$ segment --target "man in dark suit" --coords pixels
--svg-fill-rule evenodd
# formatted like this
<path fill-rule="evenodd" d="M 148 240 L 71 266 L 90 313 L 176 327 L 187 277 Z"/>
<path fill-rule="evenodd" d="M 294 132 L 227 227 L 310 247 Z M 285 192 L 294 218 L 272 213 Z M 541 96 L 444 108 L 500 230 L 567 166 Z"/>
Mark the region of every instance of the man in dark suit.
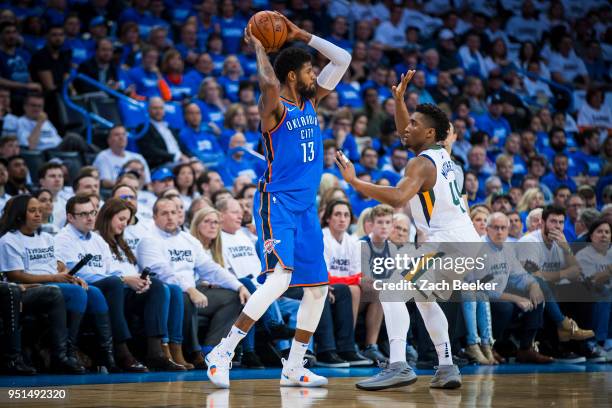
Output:
<path fill-rule="evenodd" d="M 147 133 L 136 142 L 141 154 L 144 156 L 151 168 L 155 168 L 167 163 L 189 162 L 189 158 L 185 153 L 185 149 L 177 136 L 177 131 L 169 128 L 168 124 L 164 120 L 164 101 L 158 97 L 154 97 L 149 100 L 148 110 L 150 118 L 150 125 Z"/>
<path fill-rule="evenodd" d="M 108 39 L 101 39 L 96 46 L 96 51 L 94 57 L 86 61 L 79 66 L 78 72 L 88 76 L 102 83 L 115 90 L 119 89 L 117 66 L 112 62 L 113 52 L 113 43 Z M 79 93 L 95 92 L 100 90 L 82 81 L 76 80 L 74 83 L 75 87 Z"/>

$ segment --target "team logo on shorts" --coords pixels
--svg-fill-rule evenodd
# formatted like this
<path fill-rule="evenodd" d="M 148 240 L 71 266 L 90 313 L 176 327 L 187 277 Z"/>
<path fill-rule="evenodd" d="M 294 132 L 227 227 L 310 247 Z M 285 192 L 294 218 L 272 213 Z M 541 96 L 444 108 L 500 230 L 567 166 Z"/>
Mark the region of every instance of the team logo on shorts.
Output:
<path fill-rule="evenodd" d="M 272 253 L 276 245 L 277 244 L 278 244 L 282 241 L 274 239 L 269 239 L 264 242 L 264 249 L 265 253 L 270 254 Z"/>

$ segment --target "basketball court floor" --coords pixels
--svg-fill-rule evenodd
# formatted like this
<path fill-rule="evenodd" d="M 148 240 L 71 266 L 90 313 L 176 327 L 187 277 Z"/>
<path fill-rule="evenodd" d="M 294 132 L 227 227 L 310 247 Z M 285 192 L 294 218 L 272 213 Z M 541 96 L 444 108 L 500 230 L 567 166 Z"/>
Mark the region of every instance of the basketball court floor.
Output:
<path fill-rule="evenodd" d="M 462 369 L 464 384 L 459 390 L 431 390 L 427 385 L 434 371 L 418 370 L 419 380 L 412 386 L 375 392 L 357 390 L 353 384 L 361 377 L 369 376 L 377 372 L 377 368 L 343 369 L 314 369 L 331 380 L 327 388 L 314 389 L 302 388 L 280 388 L 278 384 L 280 369 L 251 370 L 235 369 L 231 372 L 232 383 L 230 390 L 219 390 L 212 387 L 203 370 L 181 373 L 115 374 L 111 375 L 97 374 L 78 376 L 40 375 L 33 377 L 0 377 L 0 407 L 205 407 L 209 408 L 248 407 L 266 408 L 271 407 L 294 408 L 326 407 L 341 408 L 348 407 L 389 408 L 454 407 L 571 408 L 612 407 L 612 364 L 550 365 L 545 366 L 510 364 L 496 367 L 468 366 Z M 53 389 L 65 391 L 65 397 L 56 399 L 9 399 L 9 390 Z"/>

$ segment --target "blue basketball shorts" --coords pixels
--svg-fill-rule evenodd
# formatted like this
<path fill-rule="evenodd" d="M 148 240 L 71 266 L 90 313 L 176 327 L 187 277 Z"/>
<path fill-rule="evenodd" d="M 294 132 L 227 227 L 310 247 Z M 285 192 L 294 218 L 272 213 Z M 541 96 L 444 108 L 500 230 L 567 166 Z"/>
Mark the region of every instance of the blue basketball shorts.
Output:
<path fill-rule="evenodd" d="M 285 269 L 293 271 L 290 286 L 314 286 L 327 285 L 329 281 L 324 256 L 323 236 L 315 204 L 302 211 L 293 211 L 281 202 L 280 194 L 261 192 L 257 191 L 254 197 L 254 218 L 257 231 L 259 251 L 261 255 L 261 273 L 257 280 L 261 283 L 265 282 L 266 273 L 273 272 L 278 263 Z"/>

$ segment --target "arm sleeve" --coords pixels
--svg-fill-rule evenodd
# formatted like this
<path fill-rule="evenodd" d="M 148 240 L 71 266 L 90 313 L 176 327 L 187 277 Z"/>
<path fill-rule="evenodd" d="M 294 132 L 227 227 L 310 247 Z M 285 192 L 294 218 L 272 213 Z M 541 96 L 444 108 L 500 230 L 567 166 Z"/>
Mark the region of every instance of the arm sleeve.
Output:
<path fill-rule="evenodd" d="M 312 37 L 308 45 L 314 48 L 331 61 L 322 70 L 317 79 L 318 86 L 328 90 L 333 90 L 338 84 L 344 75 L 350 64 L 351 60 L 351 56 L 348 52 L 326 40 L 312 34 Z"/>

